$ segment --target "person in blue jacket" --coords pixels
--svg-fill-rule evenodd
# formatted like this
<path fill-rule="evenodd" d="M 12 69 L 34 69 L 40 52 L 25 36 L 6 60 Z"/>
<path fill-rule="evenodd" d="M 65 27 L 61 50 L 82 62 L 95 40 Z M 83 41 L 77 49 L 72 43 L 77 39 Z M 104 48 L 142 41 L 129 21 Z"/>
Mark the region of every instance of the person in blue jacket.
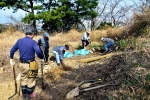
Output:
<path fill-rule="evenodd" d="M 102 37 L 101 40 L 106 43 L 104 47 L 105 51 L 105 53 L 108 52 L 110 47 L 114 45 L 114 40 L 110 38 L 106 38 Z"/>
<path fill-rule="evenodd" d="M 66 66 L 64 62 L 64 55 L 67 49 L 68 51 L 69 49 L 69 45 L 65 44 L 67 45 L 61 46 L 57 46 L 52 49 L 52 53 L 54 54 L 56 58 L 56 62 L 59 67 L 60 65 L 61 63 L 65 68 Z"/>
<path fill-rule="evenodd" d="M 45 64 L 48 64 L 49 52 L 49 34 L 46 32 L 44 32 L 43 36 L 38 40 L 38 44 L 43 52 L 44 56 L 45 56 L 44 61 L 45 59 Z"/>
<path fill-rule="evenodd" d="M 36 77 L 38 73 L 38 65 L 35 59 L 35 52 L 40 59 L 42 64 L 44 63 L 44 56 L 41 51 L 36 41 L 34 39 L 33 41 L 34 33 L 34 27 L 30 25 L 27 25 L 24 30 L 24 31 L 26 35 L 24 38 L 21 38 L 17 40 L 17 41 L 11 49 L 10 52 L 10 63 L 12 67 L 13 67 L 15 63 L 13 59 L 14 57 L 15 52 L 18 50 L 19 50 L 20 59 L 20 63 L 18 65 L 19 71 L 20 69 L 21 79 L 21 83 L 22 95 L 23 99 L 29 99 L 33 97 L 37 96 L 37 94 L 33 92 L 35 88 L 36 82 Z"/>

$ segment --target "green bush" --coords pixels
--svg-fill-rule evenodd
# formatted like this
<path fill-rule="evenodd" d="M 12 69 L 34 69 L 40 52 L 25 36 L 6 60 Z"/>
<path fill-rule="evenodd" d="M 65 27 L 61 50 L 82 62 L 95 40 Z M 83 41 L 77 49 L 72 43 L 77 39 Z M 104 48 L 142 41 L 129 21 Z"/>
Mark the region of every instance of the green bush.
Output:
<path fill-rule="evenodd" d="M 93 44 L 89 44 L 89 47 L 92 48 L 99 48 L 101 46 L 99 45 Z"/>
<path fill-rule="evenodd" d="M 150 92 L 150 74 L 147 74 L 145 78 L 145 82 L 146 80 L 144 87 L 147 92 Z"/>
<path fill-rule="evenodd" d="M 117 42 L 118 47 L 119 45 L 119 50 L 124 51 L 125 49 L 128 45 L 128 39 L 123 39 L 118 41 Z"/>

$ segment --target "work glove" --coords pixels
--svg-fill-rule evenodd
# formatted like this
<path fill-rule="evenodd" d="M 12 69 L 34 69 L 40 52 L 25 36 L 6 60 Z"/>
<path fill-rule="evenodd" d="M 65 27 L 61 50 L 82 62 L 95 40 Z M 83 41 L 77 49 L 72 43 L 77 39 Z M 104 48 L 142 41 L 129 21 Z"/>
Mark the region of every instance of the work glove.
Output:
<path fill-rule="evenodd" d="M 91 40 L 89 39 L 88 40 L 88 41 L 91 45 Z"/>
<path fill-rule="evenodd" d="M 44 64 L 44 59 L 40 59 L 41 64 Z"/>
<path fill-rule="evenodd" d="M 91 44 L 91 40 L 89 40 L 90 45 Z"/>
<path fill-rule="evenodd" d="M 15 65 L 15 61 L 12 59 L 10 59 L 10 65 L 13 67 Z"/>

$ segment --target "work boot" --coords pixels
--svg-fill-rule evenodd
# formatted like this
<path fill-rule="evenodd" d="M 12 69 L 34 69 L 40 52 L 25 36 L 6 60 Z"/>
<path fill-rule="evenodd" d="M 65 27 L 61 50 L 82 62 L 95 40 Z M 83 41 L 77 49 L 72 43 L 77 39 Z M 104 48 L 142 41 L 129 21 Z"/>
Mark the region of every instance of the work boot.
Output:
<path fill-rule="evenodd" d="M 108 53 L 108 51 L 104 51 L 104 54 Z"/>
<path fill-rule="evenodd" d="M 108 52 L 112 52 L 112 50 L 110 48 Z"/>
<path fill-rule="evenodd" d="M 47 61 L 43 64 L 48 65 L 48 62 Z"/>
<path fill-rule="evenodd" d="M 26 100 L 26 94 L 23 94 L 22 96 L 22 100 Z"/>
<path fill-rule="evenodd" d="M 27 100 L 31 100 L 29 99 L 34 98 L 38 97 L 38 93 L 32 93 L 32 94 L 27 96 Z"/>
<path fill-rule="evenodd" d="M 60 66 L 60 63 L 57 63 L 58 66 Z"/>
<path fill-rule="evenodd" d="M 65 67 L 64 70 L 66 71 L 68 71 L 73 70 L 69 67 Z"/>

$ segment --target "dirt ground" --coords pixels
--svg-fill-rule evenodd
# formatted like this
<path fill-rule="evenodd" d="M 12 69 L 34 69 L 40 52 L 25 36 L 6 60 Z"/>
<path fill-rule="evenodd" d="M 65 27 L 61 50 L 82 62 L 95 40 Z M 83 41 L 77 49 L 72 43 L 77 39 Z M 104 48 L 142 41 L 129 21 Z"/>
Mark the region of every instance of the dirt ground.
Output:
<path fill-rule="evenodd" d="M 95 52 L 97 53 L 92 53 L 86 56 L 78 56 L 67 59 L 66 58 L 66 62 L 69 61 L 70 65 L 71 68 L 72 66 L 72 70 L 68 71 L 65 71 L 60 68 L 54 64 L 56 63 L 51 59 L 48 66 L 47 64 L 45 67 L 45 72 L 44 76 L 45 82 L 47 85 L 45 90 L 41 90 L 41 81 L 40 74 L 37 80 L 37 85 L 35 91 L 35 92 L 39 92 L 39 96 L 38 97 L 33 99 L 34 100 L 66 100 L 66 97 L 67 93 L 74 89 L 81 82 L 85 80 L 96 80 L 101 79 L 99 83 L 95 86 L 105 84 L 111 81 L 116 80 L 118 83 L 118 85 L 112 86 L 108 86 L 88 91 L 84 92 L 79 92 L 79 95 L 69 100 L 150 100 L 150 96 L 147 91 L 143 88 L 143 83 L 144 85 L 146 75 L 149 74 L 150 66 L 150 52 L 148 51 L 127 51 L 129 52 L 120 53 L 114 52 L 112 56 L 108 58 L 104 58 L 99 60 L 87 63 L 79 63 L 78 60 L 93 57 L 99 56 L 102 54 Z M 1 88 L 0 96 L 0 100 L 8 100 L 8 96 L 9 97 L 14 94 L 15 90 L 14 83 L 13 72 L 8 62 L 4 60 L 5 61 L 1 61 L 3 64 L 4 72 L 0 74 L 0 90 Z M 11 100 L 21 100 L 21 95 L 16 96 Z M 16 75 L 18 75 L 18 71 L 16 67 Z M 142 92 L 143 94 L 140 93 Z"/>

